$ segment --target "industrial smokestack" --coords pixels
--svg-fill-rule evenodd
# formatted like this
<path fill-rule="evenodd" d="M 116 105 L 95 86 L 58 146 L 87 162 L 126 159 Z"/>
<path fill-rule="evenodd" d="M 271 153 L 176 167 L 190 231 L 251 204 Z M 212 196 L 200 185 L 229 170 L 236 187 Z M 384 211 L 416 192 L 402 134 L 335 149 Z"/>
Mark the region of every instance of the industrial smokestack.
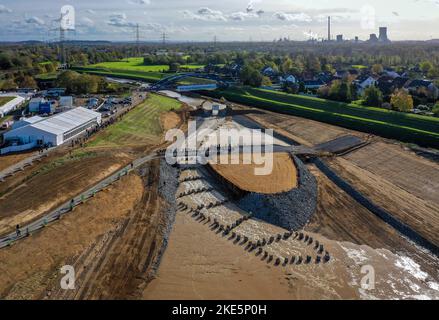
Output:
<path fill-rule="evenodd" d="M 328 41 L 331 41 L 331 18 L 329 15 L 328 20 Z"/>

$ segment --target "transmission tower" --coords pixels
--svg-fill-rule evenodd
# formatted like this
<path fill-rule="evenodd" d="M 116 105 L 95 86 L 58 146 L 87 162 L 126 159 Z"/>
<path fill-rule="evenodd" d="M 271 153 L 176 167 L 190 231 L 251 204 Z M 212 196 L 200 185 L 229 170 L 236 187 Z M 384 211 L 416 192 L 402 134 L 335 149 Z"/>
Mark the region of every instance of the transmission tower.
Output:
<path fill-rule="evenodd" d="M 48 30 L 48 42 L 50 42 L 50 37 L 51 32 L 55 32 L 60 34 L 53 38 L 54 43 L 58 42 L 57 46 L 58 50 L 58 56 L 61 67 L 64 67 L 67 63 L 68 65 L 68 53 L 66 47 L 66 34 L 71 31 L 76 32 L 73 30 L 67 29 L 63 27 L 62 21 L 64 17 L 64 16 L 61 12 L 60 18 L 52 21 L 54 25 L 53 24 L 53 28 Z"/>
<path fill-rule="evenodd" d="M 59 42 L 60 50 L 59 54 L 60 56 L 60 60 L 61 66 L 64 66 L 67 62 L 67 55 L 65 45 L 65 30 L 60 25 L 60 35 Z"/>
<path fill-rule="evenodd" d="M 165 46 L 168 39 L 169 39 L 167 34 L 164 32 L 162 34 L 162 42 L 163 46 Z"/>
<path fill-rule="evenodd" d="M 140 57 L 140 32 L 139 28 L 140 28 L 138 23 L 137 22 L 136 29 L 136 42 L 137 52 L 137 56 Z"/>

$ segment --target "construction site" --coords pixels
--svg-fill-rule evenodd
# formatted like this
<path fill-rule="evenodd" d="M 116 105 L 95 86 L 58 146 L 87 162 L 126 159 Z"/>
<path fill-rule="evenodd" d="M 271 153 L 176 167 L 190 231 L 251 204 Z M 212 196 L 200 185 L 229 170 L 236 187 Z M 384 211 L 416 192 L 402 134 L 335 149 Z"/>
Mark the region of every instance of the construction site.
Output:
<path fill-rule="evenodd" d="M 76 145 L 67 144 L 45 154 L 36 156 L 31 153 L 1 156 L 0 164 L 0 299 L 92 300 L 102 299 L 193 300 L 240 299 L 355 299 L 439 299 L 439 164 L 398 142 L 314 121 L 199 96 L 191 97 L 164 91 L 148 94 L 144 101 L 125 114 L 118 115 L 99 131 Z M 184 143 L 175 150 L 177 163 L 170 164 L 167 155 L 172 142 L 165 139 L 170 129 L 178 129 L 185 133 Z M 65 290 L 59 285 L 63 275 L 59 270 L 67 264 L 75 269 L 75 289 Z M 273 129 L 273 142 L 270 150 L 259 140 L 246 134 L 235 140 L 234 132 L 265 132 Z M 271 169 L 268 174 L 257 174 L 265 165 L 271 160 Z M 208 160 L 204 163 L 197 161 L 201 153 Z M 196 122 L 196 133 L 191 132 L 191 122 Z"/>

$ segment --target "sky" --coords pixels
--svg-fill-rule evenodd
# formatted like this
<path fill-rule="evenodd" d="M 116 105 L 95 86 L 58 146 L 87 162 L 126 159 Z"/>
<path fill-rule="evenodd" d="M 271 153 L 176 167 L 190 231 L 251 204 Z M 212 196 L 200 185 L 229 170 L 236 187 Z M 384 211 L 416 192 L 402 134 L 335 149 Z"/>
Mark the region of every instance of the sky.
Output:
<path fill-rule="evenodd" d="M 219 41 L 271 41 L 280 37 L 295 40 L 303 40 L 327 37 L 327 15 L 332 17 L 332 35 L 343 34 L 345 39 L 352 39 L 356 36 L 366 41 L 371 33 L 377 33 L 380 26 L 389 27 L 388 35 L 391 40 L 420 40 L 439 39 L 439 0 L 308 0 L 304 1 L 288 0 L 94 0 L 0 0 L 0 41 L 19 41 L 28 40 L 53 41 L 58 36 L 59 20 L 61 16 L 61 6 L 70 5 L 75 9 L 75 29 L 66 33 L 69 40 L 92 40 L 135 41 L 136 37 L 135 26 L 139 23 L 140 41 L 158 41 L 162 33 L 166 33 L 170 41 L 213 41 L 214 37 Z"/>

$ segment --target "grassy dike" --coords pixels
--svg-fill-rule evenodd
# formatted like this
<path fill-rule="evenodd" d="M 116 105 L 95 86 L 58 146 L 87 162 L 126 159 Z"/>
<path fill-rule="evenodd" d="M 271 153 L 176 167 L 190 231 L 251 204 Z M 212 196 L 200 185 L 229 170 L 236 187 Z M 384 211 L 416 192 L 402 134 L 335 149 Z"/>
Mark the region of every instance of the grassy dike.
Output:
<path fill-rule="evenodd" d="M 110 126 L 101 132 L 91 141 L 87 145 L 87 147 L 107 148 L 153 144 L 158 142 L 163 131 L 160 120 L 162 114 L 170 111 L 177 110 L 181 107 L 181 103 L 174 99 L 155 94 L 151 94 L 146 101 L 136 107 L 122 118 L 122 120 Z"/>
<path fill-rule="evenodd" d="M 230 101 L 272 111 L 310 119 L 354 130 L 373 134 L 388 138 L 416 144 L 427 147 L 439 148 L 439 119 L 436 118 L 403 113 L 377 108 L 366 107 L 316 98 L 252 88 L 231 88 L 223 91 L 208 92 L 204 94 L 218 98 L 223 97 Z"/>

